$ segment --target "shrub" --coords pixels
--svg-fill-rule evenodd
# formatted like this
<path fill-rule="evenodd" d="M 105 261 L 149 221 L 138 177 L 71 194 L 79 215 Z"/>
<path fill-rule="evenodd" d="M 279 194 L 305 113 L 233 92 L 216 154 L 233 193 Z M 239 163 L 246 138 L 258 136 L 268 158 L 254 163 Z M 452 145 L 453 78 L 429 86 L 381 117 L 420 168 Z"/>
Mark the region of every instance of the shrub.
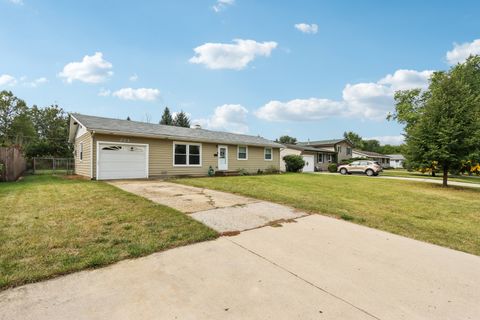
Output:
<path fill-rule="evenodd" d="M 245 176 L 249 174 L 247 170 L 243 168 L 242 168 L 238 170 L 239 175 L 241 176 Z"/>
<path fill-rule="evenodd" d="M 332 163 L 328 165 L 328 171 L 333 173 L 336 172 L 337 172 L 337 164 L 333 163 Z"/>
<path fill-rule="evenodd" d="M 285 160 L 286 167 L 286 171 L 289 172 L 297 172 L 301 170 L 304 166 L 305 162 L 301 156 L 297 155 L 288 155 L 283 157 L 284 162 Z"/>
<path fill-rule="evenodd" d="M 259 175 L 263 174 L 263 170 L 259 169 L 257 171 L 258 176 Z"/>

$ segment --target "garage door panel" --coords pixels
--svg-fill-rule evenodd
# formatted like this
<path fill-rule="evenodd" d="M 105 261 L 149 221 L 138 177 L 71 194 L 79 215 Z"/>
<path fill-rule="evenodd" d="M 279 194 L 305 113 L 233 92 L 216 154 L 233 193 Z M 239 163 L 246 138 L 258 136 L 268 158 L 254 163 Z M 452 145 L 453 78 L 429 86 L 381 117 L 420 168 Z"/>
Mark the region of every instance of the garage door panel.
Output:
<path fill-rule="evenodd" d="M 105 143 L 99 142 L 98 155 L 98 175 L 97 179 L 120 179 L 143 178 L 148 178 L 148 150 L 147 146 L 142 145 L 115 143 Z"/>

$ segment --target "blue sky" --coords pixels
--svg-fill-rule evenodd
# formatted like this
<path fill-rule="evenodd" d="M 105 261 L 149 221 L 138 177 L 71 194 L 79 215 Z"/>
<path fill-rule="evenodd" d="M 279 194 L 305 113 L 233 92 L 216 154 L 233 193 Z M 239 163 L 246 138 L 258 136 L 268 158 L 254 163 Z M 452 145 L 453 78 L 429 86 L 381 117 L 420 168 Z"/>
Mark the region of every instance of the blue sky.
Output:
<path fill-rule="evenodd" d="M 30 104 L 42 106 L 57 103 L 68 111 L 103 116 L 158 122 L 164 107 L 169 106 L 172 111 L 186 110 L 194 121 L 207 128 L 259 135 L 273 139 L 286 133 L 302 140 L 340 137 L 344 131 L 355 131 L 365 137 L 378 137 L 387 142 L 398 142 L 403 127 L 385 120 L 385 114 L 393 109 L 392 97 L 394 90 L 425 86 L 432 70 L 444 70 L 473 53 L 480 53 L 480 20 L 476 14 L 480 9 L 479 1 L 264 1 L 242 0 L 190 1 L 80 1 L 0 0 L 0 89 L 11 90 Z"/>

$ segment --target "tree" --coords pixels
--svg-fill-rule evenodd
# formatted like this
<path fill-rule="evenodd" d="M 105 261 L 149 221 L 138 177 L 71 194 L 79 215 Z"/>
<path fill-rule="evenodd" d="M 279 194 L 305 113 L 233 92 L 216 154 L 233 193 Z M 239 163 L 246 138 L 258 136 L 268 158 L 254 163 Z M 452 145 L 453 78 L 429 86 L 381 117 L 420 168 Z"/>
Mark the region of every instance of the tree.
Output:
<path fill-rule="evenodd" d="M 406 158 L 416 169 L 423 169 L 437 166 L 443 171 L 443 187 L 448 185 L 448 172 L 461 167 L 463 162 L 469 160 L 474 160 L 478 163 L 480 155 L 480 146 L 478 142 L 480 138 L 480 56 L 471 56 L 464 63 L 453 66 L 450 70 L 435 72 L 431 77 L 428 90 L 423 93 L 419 90 L 400 91 L 395 94 L 395 113 L 389 117 L 405 124 Z"/>
<path fill-rule="evenodd" d="M 362 137 L 356 133 L 350 131 L 348 132 L 344 132 L 343 137 L 344 135 L 344 138 L 349 140 L 354 146 L 354 148 L 360 149 L 362 150 L 364 146 Z"/>
<path fill-rule="evenodd" d="M 174 116 L 173 123 L 174 126 L 190 128 L 191 124 L 190 125 L 190 120 L 185 112 L 182 111 L 178 113 Z"/>
<path fill-rule="evenodd" d="M 127 121 L 131 121 L 131 119 L 128 115 L 126 119 Z"/>
<path fill-rule="evenodd" d="M 166 125 L 173 125 L 173 120 L 172 116 L 168 107 L 165 107 L 162 117 L 159 123 L 159 124 Z"/>
<path fill-rule="evenodd" d="M 35 132 L 29 112 L 30 112 L 24 100 L 18 98 L 10 91 L 0 91 L 0 144 L 7 145 L 16 144 L 23 145 L 25 142 L 35 138 Z"/>
<path fill-rule="evenodd" d="M 69 119 L 65 111 L 57 105 L 53 105 L 43 108 L 38 108 L 35 104 L 31 109 L 32 120 L 37 135 L 37 139 L 29 144 L 26 149 L 27 157 L 42 156 L 71 157 L 72 152 L 72 148 L 68 141 Z"/>
<path fill-rule="evenodd" d="M 379 141 L 374 139 L 371 139 L 367 140 L 363 140 L 362 143 L 363 145 L 361 150 L 374 152 L 381 153 L 382 149 L 381 151 L 382 148 Z"/>
<path fill-rule="evenodd" d="M 284 135 L 277 139 L 277 142 L 284 144 L 295 144 L 297 143 L 297 139 L 293 137 L 286 135 Z"/>

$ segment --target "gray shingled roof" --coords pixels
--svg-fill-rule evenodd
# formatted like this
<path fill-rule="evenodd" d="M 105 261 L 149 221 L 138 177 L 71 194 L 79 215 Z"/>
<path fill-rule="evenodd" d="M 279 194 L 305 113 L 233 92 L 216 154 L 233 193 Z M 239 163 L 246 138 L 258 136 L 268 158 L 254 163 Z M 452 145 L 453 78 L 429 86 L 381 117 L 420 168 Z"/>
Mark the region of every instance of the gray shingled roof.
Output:
<path fill-rule="evenodd" d="M 356 149 L 352 151 L 361 154 L 363 154 L 370 157 L 376 157 L 387 158 L 391 158 L 387 155 L 381 154 L 376 152 L 366 151 Z"/>
<path fill-rule="evenodd" d="M 300 142 L 297 144 L 304 145 L 326 145 L 324 146 L 330 145 L 334 145 L 340 142 L 344 141 L 348 141 L 347 139 L 343 138 L 339 139 L 320 140 L 314 141 Z"/>
<path fill-rule="evenodd" d="M 281 148 L 283 145 L 261 137 L 255 136 L 216 131 L 202 129 L 186 128 L 125 120 L 114 119 L 73 113 L 71 115 L 89 130 L 104 133 L 112 133 L 129 135 L 129 134 L 141 136 L 194 141 L 205 142 L 252 145 L 276 147 Z"/>
<path fill-rule="evenodd" d="M 332 153 L 337 153 L 334 151 L 322 148 L 307 146 L 308 145 L 289 144 L 285 144 L 285 147 L 288 148 L 303 151 L 317 152 Z"/>

